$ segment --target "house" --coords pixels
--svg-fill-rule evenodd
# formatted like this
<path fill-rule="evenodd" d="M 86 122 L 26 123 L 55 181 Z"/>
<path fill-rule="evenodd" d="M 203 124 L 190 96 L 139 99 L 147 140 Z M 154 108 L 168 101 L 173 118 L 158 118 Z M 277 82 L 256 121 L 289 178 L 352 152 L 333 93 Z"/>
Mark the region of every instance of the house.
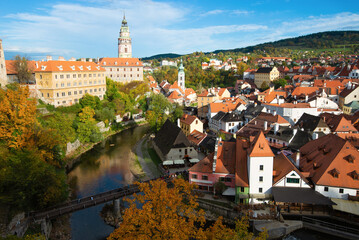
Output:
<path fill-rule="evenodd" d="M 181 118 L 179 119 L 178 119 L 180 126 L 180 127 L 186 136 L 188 136 L 195 130 L 202 133 L 203 131 L 203 122 L 193 115 L 183 114 Z"/>
<path fill-rule="evenodd" d="M 298 158 L 300 169 L 303 172 L 307 172 L 310 180 L 314 185 L 315 190 L 325 196 L 332 198 L 337 198 L 348 199 L 348 196 L 359 196 L 359 153 L 355 147 L 351 145 L 348 141 L 333 134 L 329 134 L 318 139 L 312 141 L 300 148 L 300 150 L 293 159 Z"/>
<path fill-rule="evenodd" d="M 310 133 L 301 130 L 296 128 L 292 128 L 291 126 L 279 126 L 279 124 L 274 124 L 274 127 L 271 128 L 266 135 L 266 139 L 268 140 L 270 146 L 274 147 L 279 149 L 284 147 L 288 147 L 292 149 L 297 150 L 308 142 L 312 140 L 312 137 Z"/>
<path fill-rule="evenodd" d="M 246 104 L 242 99 L 238 98 L 225 98 L 227 99 L 219 100 L 209 104 L 208 112 L 207 116 L 210 122 L 211 120 L 211 118 L 221 111 L 224 112 L 231 112 L 235 110 L 242 111 L 246 109 Z"/>
<path fill-rule="evenodd" d="M 337 133 L 341 132 L 344 133 L 357 132 L 357 130 L 353 125 L 350 120 L 349 120 L 343 115 L 337 115 L 326 113 L 324 113 L 319 116 L 325 121 L 325 122 L 329 127 L 332 133 Z"/>
<path fill-rule="evenodd" d="M 153 145 L 156 152 L 162 161 L 162 164 L 165 166 L 184 165 L 186 159 L 194 159 L 194 160 L 198 159 L 198 154 L 189 141 L 181 129 L 177 126 L 167 119 L 163 126 L 161 128 L 156 134 L 153 140 Z"/>
<path fill-rule="evenodd" d="M 359 89 L 357 84 L 353 84 L 350 82 L 349 82 L 346 87 L 339 95 L 339 106 L 342 110 L 345 104 L 348 104 L 354 101 L 359 101 Z"/>
<path fill-rule="evenodd" d="M 219 100 L 230 97 L 230 92 L 225 88 L 208 88 L 210 89 L 203 91 L 200 95 L 199 93 L 197 97 L 198 107 L 208 106 L 207 105 L 217 100 Z"/>
<path fill-rule="evenodd" d="M 350 115 L 355 113 L 358 109 L 359 111 L 359 101 L 353 101 L 347 104 L 344 104 L 343 109 L 343 113 L 346 114 Z"/>
<path fill-rule="evenodd" d="M 236 112 L 227 112 L 227 113 L 220 111 L 212 118 L 209 124 L 209 128 L 214 131 L 217 132 L 221 130 L 222 130 L 229 133 L 236 133 L 243 124 L 243 120 L 242 115 Z"/>
<path fill-rule="evenodd" d="M 256 71 L 254 81 L 255 85 L 256 83 L 257 88 L 262 88 L 262 84 L 265 83 L 269 86 L 271 82 L 279 78 L 279 72 L 277 68 L 275 67 L 263 67 L 265 68 L 260 68 Z"/>
<path fill-rule="evenodd" d="M 290 123 L 281 116 L 279 115 L 273 115 L 269 113 L 261 112 L 258 116 L 251 120 L 237 131 L 236 134 L 238 136 L 249 139 L 252 136 L 256 136 L 259 132 L 263 131 L 265 135 L 269 132 L 272 127 L 285 126 L 290 126 Z"/>
<path fill-rule="evenodd" d="M 295 126 L 300 128 L 307 132 L 314 133 L 316 133 L 318 137 L 320 137 L 328 134 L 331 132 L 329 127 L 321 117 L 312 115 L 305 113 L 303 113 L 303 114 L 300 118 L 295 124 Z"/>

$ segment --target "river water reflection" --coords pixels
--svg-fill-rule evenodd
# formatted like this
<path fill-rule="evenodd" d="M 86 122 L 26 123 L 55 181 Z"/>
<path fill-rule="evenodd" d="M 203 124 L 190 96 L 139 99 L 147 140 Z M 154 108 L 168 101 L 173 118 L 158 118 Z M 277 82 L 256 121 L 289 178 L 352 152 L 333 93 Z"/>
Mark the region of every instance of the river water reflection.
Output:
<path fill-rule="evenodd" d="M 97 145 L 94 148 L 82 155 L 79 163 L 68 175 L 69 179 L 72 179 L 74 191 L 79 198 L 90 195 L 114 189 L 132 182 L 133 178 L 129 168 L 129 161 L 131 157 L 132 147 L 148 132 L 148 127 L 142 126 L 126 130 L 110 137 Z M 73 213 L 70 220 L 71 224 L 72 239 L 75 240 L 85 239 L 90 240 L 105 239 L 114 229 L 113 227 L 106 225 L 99 215 L 104 204 Z"/>

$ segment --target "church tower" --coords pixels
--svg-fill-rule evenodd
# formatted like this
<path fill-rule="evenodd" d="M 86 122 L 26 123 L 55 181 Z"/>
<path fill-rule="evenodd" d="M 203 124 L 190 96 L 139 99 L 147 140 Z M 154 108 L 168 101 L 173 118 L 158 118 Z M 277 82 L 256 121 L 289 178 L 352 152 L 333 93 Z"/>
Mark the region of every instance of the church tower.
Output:
<path fill-rule="evenodd" d="M 132 48 L 130 35 L 129 28 L 127 24 L 127 21 L 124 15 L 120 32 L 120 36 L 118 39 L 118 57 L 121 58 L 132 58 Z"/>
<path fill-rule="evenodd" d="M 181 63 L 178 69 L 178 83 L 179 87 L 181 87 L 184 92 L 186 88 L 185 87 L 185 74 L 183 65 L 182 60 L 181 58 Z"/>
<path fill-rule="evenodd" d="M 7 75 L 6 70 L 5 59 L 4 52 L 2 44 L 2 39 L 0 39 L 0 85 L 1 85 L 0 87 L 5 87 L 7 84 Z"/>

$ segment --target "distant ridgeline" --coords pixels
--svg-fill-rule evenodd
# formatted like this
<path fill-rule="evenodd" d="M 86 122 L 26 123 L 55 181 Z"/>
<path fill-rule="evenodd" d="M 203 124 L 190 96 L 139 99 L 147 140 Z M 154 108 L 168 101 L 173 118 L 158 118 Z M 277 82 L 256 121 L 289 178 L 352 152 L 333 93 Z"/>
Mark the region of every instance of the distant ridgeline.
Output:
<path fill-rule="evenodd" d="M 215 51 L 206 53 L 233 52 L 241 52 L 245 53 L 268 48 L 280 48 L 305 49 L 319 49 L 342 48 L 347 48 L 349 49 L 354 46 L 359 46 L 359 31 L 330 31 L 326 32 L 315 33 L 303 36 L 292 38 L 283 39 L 278 41 L 273 42 L 269 42 L 252 46 L 241 48 L 232 49 L 224 50 L 215 50 Z M 169 58 L 177 58 L 183 55 L 181 55 L 170 53 L 166 54 L 160 54 L 149 57 L 143 58 L 143 60 L 147 60 Z"/>

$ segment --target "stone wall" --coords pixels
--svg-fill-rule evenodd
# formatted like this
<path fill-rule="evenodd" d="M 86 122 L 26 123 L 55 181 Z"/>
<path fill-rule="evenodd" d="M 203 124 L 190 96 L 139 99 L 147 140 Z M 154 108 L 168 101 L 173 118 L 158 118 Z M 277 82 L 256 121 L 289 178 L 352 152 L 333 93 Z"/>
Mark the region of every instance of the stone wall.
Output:
<path fill-rule="evenodd" d="M 79 140 L 77 139 L 76 141 L 72 143 L 70 142 L 67 143 L 66 155 L 67 155 L 74 151 L 79 147 L 81 146 L 81 144 Z"/>

